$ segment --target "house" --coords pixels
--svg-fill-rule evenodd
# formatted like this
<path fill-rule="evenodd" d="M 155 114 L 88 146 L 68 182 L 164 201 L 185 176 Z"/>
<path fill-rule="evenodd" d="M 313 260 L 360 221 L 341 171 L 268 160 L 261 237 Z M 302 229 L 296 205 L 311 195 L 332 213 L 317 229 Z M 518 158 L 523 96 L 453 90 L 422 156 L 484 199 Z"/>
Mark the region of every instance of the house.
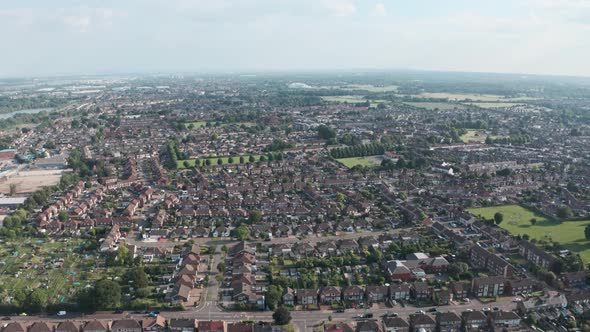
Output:
<path fill-rule="evenodd" d="M 434 332 L 436 329 L 436 323 L 434 319 L 430 316 L 425 314 L 418 314 L 410 316 L 410 323 L 412 327 L 412 330 L 417 332 L 419 331 Z"/>
<path fill-rule="evenodd" d="M 365 290 L 360 286 L 356 285 L 352 285 L 347 287 L 342 290 L 342 299 L 345 301 L 353 302 L 358 303 L 363 301 L 365 296 Z"/>
<path fill-rule="evenodd" d="M 365 295 L 366 293 L 366 299 L 368 303 L 382 302 L 386 300 L 388 296 L 389 290 L 387 286 L 368 286 L 367 285 Z"/>
<path fill-rule="evenodd" d="M 462 313 L 465 329 L 465 330 L 470 331 L 479 331 L 484 330 L 487 325 L 488 320 L 486 315 L 480 311 L 473 311 L 469 312 L 464 312 Z"/>
<path fill-rule="evenodd" d="M 347 324 L 343 323 L 327 323 L 325 324 L 324 325 L 324 332 L 351 332 L 355 331 Z"/>
<path fill-rule="evenodd" d="M 165 332 L 166 330 L 166 320 L 163 316 L 159 315 L 155 316 L 157 317 L 150 317 L 143 320 L 142 321 L 142 326 L 143 332 Z"/>
<path fill-rule="evenodd" d="M 285 305 L 289 305 L 291 306 L 295 304 L 295 292 L 292 288 L 288 287 L 287 287 L 282 297 L 282 303 Z"/>
<path fill-rule="evenodd" d="M 2 332 L 25 332 L 25 329 L 23 325 L 19 322 L 10 322 L 12 323 L 8 323 L 2 330 Z"/>
<path fill-rule="evenodd" d="M 402 318 L 398 317 L 388 317 L 383 319 L 383 330 L 386 332 L 409 332 L 410 328 L 409 324 Z"/>
<path fill-rule="evenodd" d="M 218 320 L 214 321 L 211 320 L 207 321 L 199 321 L 198 324 L 198 331 L 201 332 L 225 332 L 226 324 L 225 326 L 225 321 L 221 320 Z"/>
<path fill-rule="evenodd" d="M 462 323 L 462 319 L 456 314 L 452 312 L 447 312 L 445 313 L 439 313 L 436 318 L 437 326 L 439 332 L 456 332 L 460 331 Z"/>
<path fill-rule="evenodd" d="M 79 323 L 72 321 L 63 321 L 65 322 L 61 322 L 55 327 L 55 332 L 78 332 L 80 331 L 80 327 Z"/>
<path fill-rule="evenodd" d="M 418 301 L 425 301 L 430 299 L 431 297 L 431 289 L 426 282 L 414 282 L 411 286 L 411 294 L 412 298 Z"/>
<path fill-rule="evenodd" d="M 321 304 L 330 304 L 341 301 L 341 291 L 339 287 L 329 286 L 328 287 L 324 287 L 320 289 L 319 295 Z"/>
<path fill-rule="evenodd" d="M 500 257 L 482 247 L 478 243 L 470 249 L 470 261 L 471 265 L 477 268 L 481 268 L 490 271 L 493 275 L 497 275 L 507 277 L 511 277 L 513 274 L 513 267 L 506 261 Z"/>
<path fill-rule="evenodd" d="M 504 287 L 506 282 L 506 278 L 501 276 L 493 276 L 489 277 L 474 278 L 472 281 L 472 292 L 475 296 L 480 297 L 492 297 L 504 295 Z"/>
<path fill-rule="evenodd" d="M 559 309 L 567 307 L 568 303 L 566 296 L 557 292 L 548 292 L 548 294 L 544 296 L 530 298 L 525 301 L 518 302 L 517 307 L 518 311 L 523 315 L 530 312 L 537 312 L 546 310 L 551 309 Z"/>
<path fill-rule="evenodd" d="M 537 247 L 533 244 L 525 240 L 521 240 L 518 247 L 519 254 L 523 257 L 528 261 L 540 267 L 550 270 L 553 266 L 553 264 L 558 260 L 550 254 L 541 249 Z"/>
<path fill-rule="evenodd" d="M 577 305 L 586 304 L 590 303 L 590 292 L 588 291 L 584 291 L 580 292 L 570 293 L 566 295 L 568 305 Z"/>
<path fill-rule="evenodd" d="M 316 289 L 299 289 L 295 291 L 296 303 L 300 305 L 317 305 L 318 303 L 318 290 Z"/>
<path fill-rule="evenodd" d="M 560 277 L 560 279 L 564 282 L 564 286 L 573 288 L 580 287 L 586 285 L 586 281 L 588 277 L 588 271 L 580 271 L 576 272 L 571 272 L 563 273 Z"/>
<path fill-rule="evenodd" d="M 397 300 L 395 301 L 404 300 L 409 300 L 410 298 L 411 288 L 409 284 L 391 284 L 389 287 L 389 294 L 390 300 Z"/>
<path fill-rule="evenodd" d="M 117 320 L 113 321 L 110 330 L 112 332 L 142 332 L 142 328 L 141 324 L 137 320 L 129 319 L 125 319 L 121 320 Z"/>
<path fill-rule="evenodd" d="M 378 321 L 374 320 L 366 320 L 362 321 L 359 321 L 357 324 L 355 332 L 383 332 L 382 326 L 381 325 Z"/>
<path fill-rule="evenodd" d="M 94 320 L 95 321 L 90 321 L 85 323 L 82 328 L 82 332 L 106 332 L 108 331 L 108 327 L 106 323 L 100 321 Z"/>
<path fill-rule="evenodd" d="M 490 318 L 491 324 L 497 329 L 495 330 L 500 330 L 504 328 L 514 328 L 520 326 L 521 320 L 520 316 L 515 313 L 511 311 L 495 311 L 490 314 Z"/>
<path fill-rule="evenodd" d="M 249 322 L 234 322 L 232 323 L 227 323 L 227 326 L 226 331 L 229 332 L 253 332 L 254 328 L 253 324 Z"/>
<path fill-rule="evenodd" d="M 51 332 L 53 331 L 53 327 L 48 325 L 48 323 L 44 322 L 34 322 L 33 324 L 28 327 L 28 332 Z"/>
<path fill-rule="evenodd" d="M 523 279 L 521 280 L 507 280 L 505 287 L 505 293 L 512 295 L 518 295 L 526 293 L 532 293 L 538 286 L 537 282 L 531 279 Z"/>
<path fill-rule="evenodd" d="M 407 281 L 407 280 L 411 279 L 413 275 L 411 270 L 402 263 L 402 262 L 398 260 L 393 260 L 395 261 L 388 261 L 386 264 L 386 269 L 387 271 L 390 275 L 393 280 Z"/>
<path fill-rule="evenodd" d="M 458 299 L 463 299 L 468 297 L 470 286 L 468 283 L 460 282 L 452 282 L 451 285 L 451 289 L 455 298 Z"/>
<path fill-rule="evenodd" d="M 196 332 L 197 330 L 197 320 L 195 319 L 185 319 L 179 318 L 177 319 L 170 319 L 168 326 L 170 332 Z"/>

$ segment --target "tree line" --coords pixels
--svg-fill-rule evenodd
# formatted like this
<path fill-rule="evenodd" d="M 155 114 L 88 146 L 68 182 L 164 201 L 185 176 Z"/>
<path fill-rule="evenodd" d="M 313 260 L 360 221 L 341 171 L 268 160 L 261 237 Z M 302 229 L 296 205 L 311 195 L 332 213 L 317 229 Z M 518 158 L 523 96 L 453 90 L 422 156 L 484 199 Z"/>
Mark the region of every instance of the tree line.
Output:
<path fill-rule="evenodd" d="M 376 142 L 375 143 L 365 144 L 360 144 L 352 146 L 330 149 L 330 156 L 336 159 L 342 158 L 359 157 L 368 156 L 381 155 L 385 153 L 385 148 L 383 144 Z"/>

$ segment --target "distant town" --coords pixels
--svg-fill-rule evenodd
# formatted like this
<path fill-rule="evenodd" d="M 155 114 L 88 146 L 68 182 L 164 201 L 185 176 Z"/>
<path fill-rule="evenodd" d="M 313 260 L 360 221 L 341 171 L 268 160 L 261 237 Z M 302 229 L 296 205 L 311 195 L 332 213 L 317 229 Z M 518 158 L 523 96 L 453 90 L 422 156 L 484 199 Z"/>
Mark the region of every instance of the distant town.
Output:
<path fill-rule="evenodd" d="M 390 72 L 227 75 L 96 76 L 0 80 L 0 298 L 1 332 L 158 332 L 351 331 L 365 332 L 444 331 L 590 331 L 590 78 L 394 71 Z"/>

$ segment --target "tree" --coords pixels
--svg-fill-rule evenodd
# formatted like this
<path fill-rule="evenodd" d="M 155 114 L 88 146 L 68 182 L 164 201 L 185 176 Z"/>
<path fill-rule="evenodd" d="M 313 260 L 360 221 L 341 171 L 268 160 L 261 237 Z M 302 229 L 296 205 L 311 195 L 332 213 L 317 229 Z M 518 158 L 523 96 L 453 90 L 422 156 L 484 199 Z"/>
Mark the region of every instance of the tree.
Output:
<path fill-rule="evenodd" d="M 217 161 L 217 165 L 222 165 L 223 164 L 223 160 L 220 158 L 218 158 Z"/>
<path fill-rule="evenodd" d="M 533 225 L 533 226 L 537 223 L 537 219 L 535 218 L 531 218 L 530 221 L 531 225 Z"/>
<path fill-rule="evenodd" d="M 210 159 L 206 159 L 205 161 L 205 165 L 208 166 L 212 165 L 211 164 L 211 160 Z"/>
<path fill-rule="evenodd" d="M 266 304 L 270 310 L 275 310 L 277 307 L 282 297 L 283 290 L 280 286 L 276 285 L 270 285 L 267 289 L 266 293 L 265 294 L 265 298 Z"/>
<path fill-rule="evenodd" d="M 274 320 L 276 325 L 286 325 L 290 323 L 291 319 L 291 315 L 289 311 L 285 308 L 283 307 L 278 307 L 274 312 L 272 316 Z"/>
<path fill-rule="evenodd" d="M 147 274 L 142 266 L 138 266 L 128 271 L 127 276 L 127 280 L 132 282 L 133 286 L 135 289 L 144 288 L 148 286 L 149 286 L 149 279 Z"/>
<path fill-rule="evenodd" d="M 43 289 L 39 288 L 35 288 L 29 295 L 26 301 L 28 310 L 35 312 L 39 312 L 40 311 L 46 306 L 48 298 L 46 293 Z"/>
<path fill-rule="evenodd" d="M 220 273 L 224 273 L 226 269 L 226 264 L 224 262 L 220 262 L 217 266 L 217 269 Z"/>
<path fill-rule="evenodd" d="M 561 218 L 559 219 L 564 219 L 571 218 L 573 215 L 572 209 L 565 205 L 564 205 L 560 207 L 559 207 L 556 212 L 557 217 Z"/>
<path fill-rule="evenodd" d="M 63 222 L 67 222 L 69 219 L 69 213 L 68 215 L 67 211 L 60 211 L 58 215 L 58 217 L 59 221 Z"/>
<path fill-rule="evenodd" d="M 11 183 L 9 186 L 9 196 L 15 196 L 17 192 L 17 187 L 16 183 Z"/>
<path fill-rule="evenodd" d="M 122 245 L 118 247 L 117 252 L 116 260 L 119 264 L 120 265 L 125 265 L 129 263 L 132 259 L 131 254 L 129 250 L 126 245 Z"/>
<path fill-rule="evenodd" d="M 251 163 L 255 162 L 255 157 L 252 155 L 250 155 L 248 161 L 249 159 L 250 164 Z"/>
<path fill-rule="evenodd" d="M 466 273 L 469 271 L 469 267 L 466 263 L 460 262 L 454 262 L 449 265 L 448 270 L 448 274 L 453 277 L 453 278 L 458 279 L 460 278 L 462 274 Z"/>
<path fill-rule="evenodd" d="M 185 168 L 189 168 L 190 166 L 190 162 L 187 160 L 186 159 L 183 163 L 183 165 Z"/>
<path fill-rule="evenodd" d="M 318 135 L 322 138 L 327 140 L 336 137 L 336 133 L 335 130 L 325 125 L 320 125 L 317 130 L 318 130 Z"/>
<path fill-rule="evenodd" d="M 234 162 L 234 158 L 233 157 L 229 157 L 228 159 L 228 163 L 231 164 L 235 163 Z"/>
<path fill-rule="evenodd" d="M 244 156 L 240 156 L 239 159 L 239 163 L 242 164 L 246 161 L 245 160 Z"/>
<path fill-rule="evenodd" d="M 250 235 L 250 233 L 249 229 L 245 226 L 241 226 L 234 229 L 234 237 L 241 241 L 243 241 L 249 239 Z"/>
<path fill-rule="evenodd" d="M 503 220 L 503 214 L 499 212 L 496 212 L 494 215 L 494 222 L 499 225 Z"/>
<path fill-rule="evenodd" d="M 262 220 L 262 215 L 259 211 L 255 210 L 251 211 L 250 210 L 248 221 L 250 224 L 254 224 L 260 222 L 261 218 Z"/>
<path fill-rule="evenodd" d="M 586 239 L 590 239 L 590 225 L 587 225 L 585 228 L 584 232 L 585 236 Z"/>
<path fill-rule="evenodd" d="M 110 280 L 104 279 L 100 279 L 96 284 L 93 292 L 92 293 L 93 296 L 94 308 L 99 309 L 110 309 L 115 308 L 120 305 L 121 297 L 121 290 L 119 284 Z"/>

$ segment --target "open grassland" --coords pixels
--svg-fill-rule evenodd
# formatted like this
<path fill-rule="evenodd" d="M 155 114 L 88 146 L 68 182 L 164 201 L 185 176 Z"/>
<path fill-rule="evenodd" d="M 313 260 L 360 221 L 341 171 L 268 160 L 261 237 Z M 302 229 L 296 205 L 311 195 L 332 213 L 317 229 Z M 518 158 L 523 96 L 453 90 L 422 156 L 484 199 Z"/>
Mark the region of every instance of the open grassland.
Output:
<path fill-rule="evenodd" d="M 485 103 L 481 102 L 483 103 L 470 103 L 467 105 L 471 105 L 476 106 L 480 108 L 488 109 L 501 108 L 511 107 L 519 105 L 524 105 L 524 103 L 518 103 L 498 102 L 493 102 Z"/>
<path fill-rule="evenodd" d="M 484 143 L 486 139 L 486 135 L 484 131 L 478 130 L 467 130 L 467 133 L 463 135 L 460 137 L 462 141 L 466 143 L 471 142 L 475 142 Z"/>
<path fill-rule="evenodd" d="M 462 104 L 453 103 L 439 102 L 404 102 L 404 104 L 419 108 L 425 109 L 428 110 L 446 110 L 461 109 L 465 109 L 468 107 Z"/>
<path fill-rule="evenodd" d="M 571 251 L 579 254 L 586 263 L 590 263 L 590 240 L 585 239 L 584 232 L 585 227 L 590 224 L 590 220 L 582 221 L 574 221 L 558 222 L 549 220 L 529 210 L 517 205 L 506 205 L 502 206 L 471 209 L 467 210 L 473 214 L 481 216 L 488 219 L 492 218 L 497 211 L 504 215 L 503 221 L 500 226 L 515 235 L 521 235 L 528 234 L 531 239 L 555 241 Z M 534 217 L 538 222 L 534 225 L 529 221 Z"/>
<path fill-rule="evenodd" d="M 344 158 L 336 159 L 338 162 L 349 168 L 351 168 L 358 165 L 371 167 L 372 166 L 376 166 L 380 165 L 382 160 L 382 156 L 370 156 L 366 157 L 358 157 Z"/>
<path fill-rule="evenodd" d="M 350 104 L 363 103 L 367 101 L 368 100 L 364 98 L 361 96 L 350 95 L 346 96 L 322 96 L 321 99 L 328 102 L 341 103 L 348 103 Z M 370 106 L 371 107 L 376 107 L 380 103 L 384 103 L 387 101 L 383 100 L 369 100 Z"/>
<path fill-rule="evenodd" d="M 539 98 L 518 97 L 510 98 L 499 95 L 487 94 L 454 93 L 438 92 L 425 92 L 412 96 L 415 97 L 422 98 L 426 98 L 447 99 L 451 101 L 465 101 L 467 100 L 476 102 L 493 103 L 493 102 L 500 103 L 519 103 L 538 99 Z"/>
<path fill-rule="evenodd" d="M 202 121 L 196 121 L 194 122 L 190 122 L 184 123 L 184 126 L 187 128 L 192 125 L 193 129 L 198 129 L 206 126 L 206 122 Z"/>
<path fill-rule="evenodd" d="M 217 157 L 203 158 L 199 159 L 202 165 L 205 165 L 205 160 L 211 160 L 211 166 L 218 166 L 218 159 L 222 159 L 222 165 L 229 164 L 229 156 L 225 157 Z M 177 160 L 177 169 L 181 169 L 186 168 L 184 164 L 185 161 L 188 161 L 190 167 L 194 167 L 196 160 L 194 159 L 189 159 L 185 160 Z M 233 156 L 233 164 L 240 164 L 240 156 Z M 249 163 L 249 154 L 244 156 L 244 164 Z M 253 155 L 255 162 L 258 162 L 260 158 L 260 155 Z"/>
<path fill-rule="evenodd" d="M 398 90 L 398 86 L 393 85 L 379 86 L 360 84 L 350 84 L 352 85 L 347 85 L 340 87 L 340 89 L 347 90 L 362 90 L 370 92 L 394 92 Z"/>

